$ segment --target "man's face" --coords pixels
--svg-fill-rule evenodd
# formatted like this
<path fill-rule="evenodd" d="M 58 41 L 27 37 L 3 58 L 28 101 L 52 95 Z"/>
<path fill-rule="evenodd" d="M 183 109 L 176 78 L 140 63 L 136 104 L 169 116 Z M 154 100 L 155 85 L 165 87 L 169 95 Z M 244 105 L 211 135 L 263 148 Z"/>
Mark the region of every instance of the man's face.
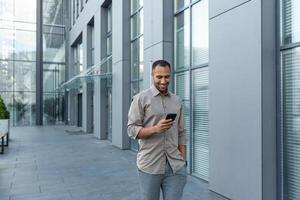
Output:
<path fill-rule="evenodd" d="M 162 93 L 166 93 L 168 91 L 168 87 L 170 80 L 170 68 L 168 66 L 164 66 L 164 67 L 157 65 L 152 72 L 152 77 L 155 87 Z"/>

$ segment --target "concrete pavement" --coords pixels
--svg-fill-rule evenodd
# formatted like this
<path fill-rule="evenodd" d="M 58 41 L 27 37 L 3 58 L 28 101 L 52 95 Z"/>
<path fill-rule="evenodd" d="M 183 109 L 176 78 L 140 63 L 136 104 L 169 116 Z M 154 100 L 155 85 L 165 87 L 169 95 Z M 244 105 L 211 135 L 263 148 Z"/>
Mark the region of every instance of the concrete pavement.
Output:
<path fill-rule="evenodd" d="M 41 127 L 15 127 L 11 129 L 11 139 L 10 146 L 5 150 L 5 154 L 0 155 L 0 200 L 90 200 L 140 200 L 136 167 L 135 163 L 136 153 L 129 150 L 121 150 L 112 146 L 109 141 L 95 139 L 92 134 L 81 134 L 78 132 L 73 134 L 65 131 L 68 127 L 64 126 L 45 126 Z M 183 200 L 222 200 L 222 198 L 207 189 L 208 185 L 204 182 L 193 177 L 189 176 L 185 190 Z"/>

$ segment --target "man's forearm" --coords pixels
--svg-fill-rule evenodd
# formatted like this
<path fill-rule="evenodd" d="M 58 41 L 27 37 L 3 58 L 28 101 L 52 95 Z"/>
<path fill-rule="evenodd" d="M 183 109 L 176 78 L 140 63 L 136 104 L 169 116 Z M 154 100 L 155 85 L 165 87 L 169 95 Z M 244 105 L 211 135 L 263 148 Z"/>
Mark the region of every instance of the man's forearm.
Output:
<path fill-rule="evenodd" d="M 183 160 L 186 160 L 186 145 L 179 145 L 178 148 L 181 153 L 181 154 L 183 158 Z"/>
<path fill-rule="evenodd" d="M 138 139 L 146 139 L 150 137 L 156 133 L 156 128 L 154 127 L 149 127 L 147 128 L 141 128 L 137 136 Z"/>

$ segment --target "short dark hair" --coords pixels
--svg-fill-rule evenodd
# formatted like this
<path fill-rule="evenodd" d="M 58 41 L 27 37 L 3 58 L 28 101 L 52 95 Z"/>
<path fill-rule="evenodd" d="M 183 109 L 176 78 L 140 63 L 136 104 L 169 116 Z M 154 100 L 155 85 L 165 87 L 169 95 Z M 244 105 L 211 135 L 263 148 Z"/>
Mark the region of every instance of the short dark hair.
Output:
<path fill-rule="evenodd" d="M 153 61 L 152 67 L 152 71 L 158 66 L 166 67 L 170 67 L 169 68 L 171 71 L 171 66 L 169 62 L 165 60 L 158 60 L 154 62 Z"/>

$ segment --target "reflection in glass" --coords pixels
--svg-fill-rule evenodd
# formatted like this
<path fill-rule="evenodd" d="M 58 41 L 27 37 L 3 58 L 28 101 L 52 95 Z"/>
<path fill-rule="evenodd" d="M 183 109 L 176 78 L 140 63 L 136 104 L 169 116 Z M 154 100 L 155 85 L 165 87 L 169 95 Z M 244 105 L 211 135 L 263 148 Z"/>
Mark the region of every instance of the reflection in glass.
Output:
<path fill-rule="evenodd" d="M 108 17 L 107 15 L 108 18 L 106 19 L 108 20 L 107 24 L 108 26 L 107 31 L 108 33 L 112 31 L 112 10 L 111 5 L 110 5 L 107 10 L 108 14 L 107 12 Z"/>
<path fill-rule="evenodd" d="M 34 62 L 20 62 L 15 61 L 15 90 L 18 91 L 36 91 L 36 63 Z"/>
<path fill-rule="evenodd" d="M 192 61 L 192 65 L 195 66 L 203 64 L 208 63 L 208 31 L 209 33 L 208 26 L 208 0 L 203 0 L 193 5 L 192 10 Z"/>
<path fill-rule="evenodd" d="M 64 122 L 64 94 L 62 93 L 51 93 L 44 92 L 43 97 L 43 124 L 46 125 L 53 125 L 61 123 L 63 120 Z"/>
<path fill-rule="evenodd" d="M 190 31 L 189 18 L 190 14 L 189 10 L 187 10 L 177 15 L 175 19 L 175 65 L 176 69 L 184 68 L 189 66 L 190 52 Z"/>
<path fill-rule="evenodd" d="M 133 17 L 132 15 L 131 22 L 131 39 L 135 38 L 138 34 L 139 36 L 139 13 L 135 14 Z"/>
<path fill-rule="evenodd" d="M 143 7 L 144 1 L 142 0 L 131 0 L 131 14 L 132 14 L 137 11 L 140 7 Z"/>
<path fill-rule="evenodd" d="M 175 0 L 175 11 L 177 11 L 184 8 L 185 7 L 186 7 L 190 4 L 190 0 Z"/>
<path fill-rule="evenodd" d="M 16 125 L 22 126 L 29 125 L 34 125 L 36 120 L 35 118 L 36 118 L 35 112 L 36 110 L 36 93 L 34 92 L 25 92 L 21 91 L 19 92 L 15 92 L 14 97 L 13 119 L 13 124 Z"/>
<path fill-rule="evenodd" d="M 9 30 L 3 29 L 2 28 L 0 24 L 0 59 L 13 59 L 14 43 L 14 32 L 13 30 Z"/>
<path fill-rule="evenodd" d="M 64 0 L 43 0 L 43 24 L 46 24 L 51 25 L 49 24 L 56 25 L 62 25 L 64 24 L 63 19 L 64 21 L 63 13 L 64 15 L 64 8 L 63 3 L 64 5 Z"/>
<path fill-rule="evenodd" d="M 44 62 L 43 69 L 43 90 L 47 92 L 51 92 L 55 91 L 56 88 L 65 81 L 65 65 L 57 63 L 45 64 Z"/>
<path fill-rule="evenodd" d="M 18 60 L 32 60 L 30 61 L 36 60 L 36 32 L 34 31 L 15 31 L 15 59 Z"/>
<path fill-rule="evenodd" d="M 139 39 L 139 79 L 143 79 L 144 73 L 144 48 L 143 41 L 143 37 L 142 35 Z"/>
<path fill-rule="evenodd" d="M 91 29 L 91 65 L 94 65 L 95 63 L 95 46 L 94 31 L 94 26 L 92 26 Z"/>
<path fill-rule="evenodd" d="M 289 44 L 291 43 L 300 42 L 300 1 L 298 0 L 281 0 L 281 6 L 283 7 L 283 11 L 281 14 L 281 43 L 284 44 Z"/>
<path fill-rule="evenodd" d="M 131 80 L 135 80 L 139 79 L 139 64 L 140 66 L 139 59 L 139 53 L 140 55 L 139 51 L 140 47 L 139 46 L 139 39 L 136 40 L 131 43 Z"/>
<path fill-rule="evenodd" d="M 44 62 L 65 62 L 65 44 L 64 27 L 54 27 L 50 25 L 44 25 L 43 28 L 43 56 Z"/>
<path fill-rule="evenodd" d="M 11 61 L 0 61 L 0 92 L 3 91 L 13 91 L 14 81 L 13 68 L 13 64 L 15 64 Z"/>
<path fill-rule="evenodd" d="M 36 67 L 36 20 L 36 0 L 27 0 L 29 1 L 17 0 L 12 1 L 2 0 L 0 2 L 0 93 L 8 106 L 11 113 L 11 117 L 12 125 L 35 125 L 35 111 L 36 71 L 35 73 Z"/>

